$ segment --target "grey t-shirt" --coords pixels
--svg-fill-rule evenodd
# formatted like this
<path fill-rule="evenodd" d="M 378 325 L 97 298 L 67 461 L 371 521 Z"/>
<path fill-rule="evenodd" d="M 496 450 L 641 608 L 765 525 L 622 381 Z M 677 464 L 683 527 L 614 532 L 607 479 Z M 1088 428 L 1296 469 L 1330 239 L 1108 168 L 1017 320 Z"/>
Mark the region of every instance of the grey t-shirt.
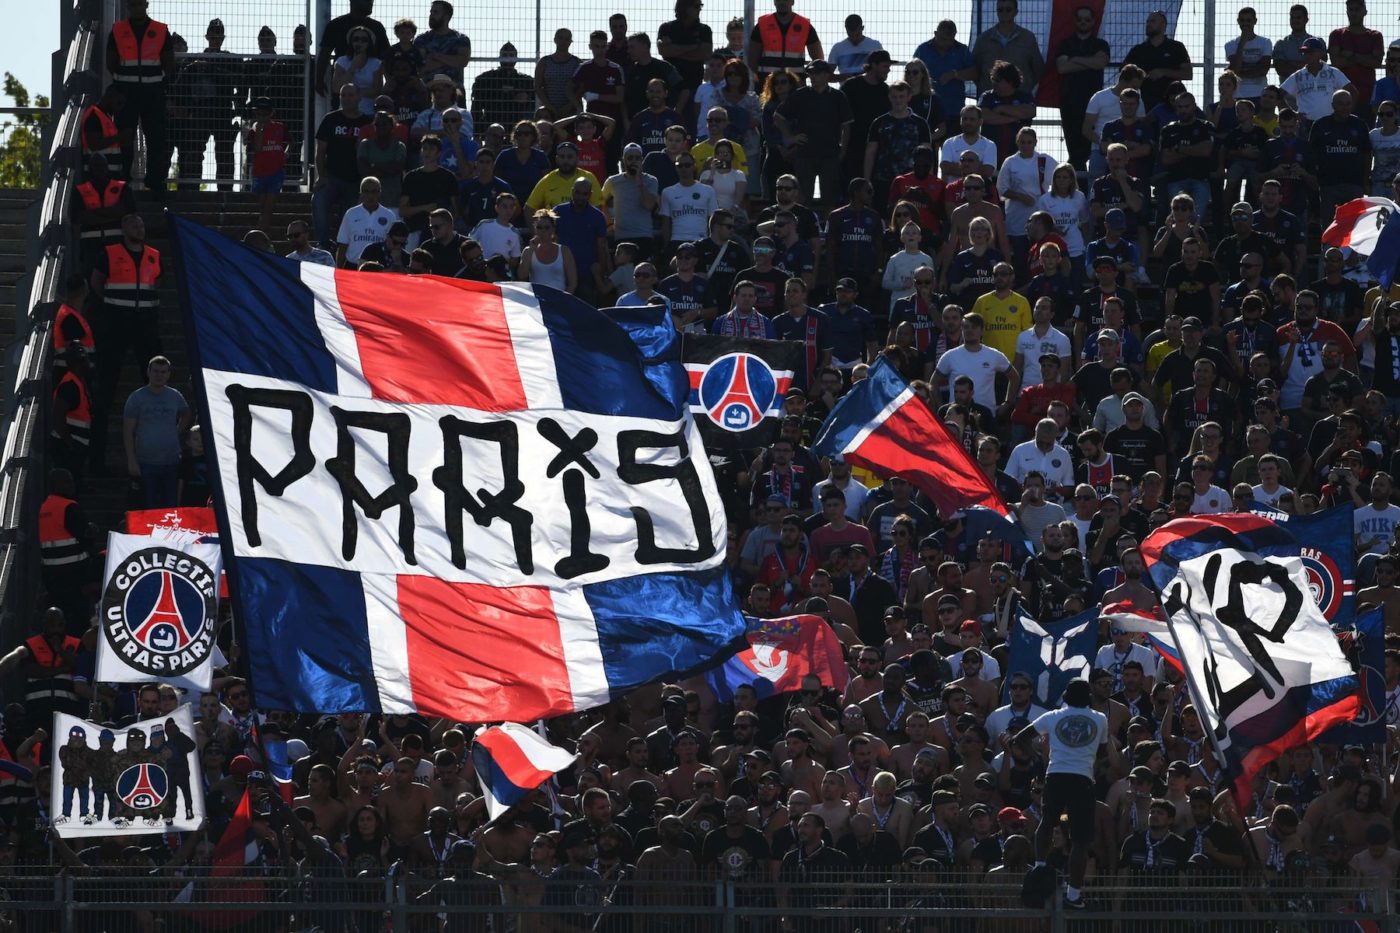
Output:
<path fill-rule="evenodd" d="M 607 178 L 616 205 L 614 211 L 615 237 L 620 240 L 625 239 L 633 240 L 653 237 L 653 212 L 642 206 L 642 195 L 635 178 L 623 172 Z M 654 198 L 659 191 L 657 178 L 642 172 L 642 185 Z"/>
<path fill-rule="evenodd" d="M 188 410 L 188 405 L 179 391 L 169 386 L 156 393 L 145 385 L 133 392 L 125 403 L 124 419 L 135 419 L 135 454 L 138 464 L 167 465 L 178 463 L 181 455 L 178 428 L 180 415 Z"/>

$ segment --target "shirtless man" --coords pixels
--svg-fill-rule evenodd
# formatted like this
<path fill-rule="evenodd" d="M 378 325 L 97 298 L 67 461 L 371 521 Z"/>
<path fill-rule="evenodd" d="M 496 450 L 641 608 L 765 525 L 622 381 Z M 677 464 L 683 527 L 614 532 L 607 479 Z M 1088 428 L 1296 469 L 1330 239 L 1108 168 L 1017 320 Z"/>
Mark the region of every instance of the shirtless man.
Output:
<path fill-rule="evenodd" d="M 967 712 L 969 701 L 968 693 L 961 685 L 949 684 L 942 692 L 941 699 L 944 711 L 943 715 L 932 721 L 930 727 L 930 741 L 946 750 L 951 755 L 960 740 L 962 731 L 957 724 L 960 717 Z"/>
<path fill-rule="evenodd" d="M 794 790 L 805 790 L 814 797 L 820 796 L 823 776 L 826 769 L 811 757 L 811 737 L 802 729 L 790 729 L 785 736 L 786 750 L 789 758 L 781 766 L 781 773 L 784 785 Z"/>
<path fill-rule="evenodd" d="M 933 776 L 936 777 L 949 771 L 950 759 L 947 751 L 929 740 L 931 733 L 931 726 L 929 716 L 918 709 L 908 714 L 905 721 L 905 728 L 910 740 L 895 747 L 891 755 L 891 763 L 896 777 L 902 780 L 912 779 L 914 761 L 921 751 L 928 750 L 932 753 L 935 770 Z"/>
<path fill-rule="evenodd" d="M 391 842 L 391 858 L 406 858 L 415 838 L 427 829 L 428 813 L 432 805 L 432 795 L 427 786 L 415 782 L 416 763 L 409 757 L 401 757 L 395 762 L 389 782 L 379 795 L 376 806 L 385 822 Z"/>
<path fill-rule="evenodd" d="M 1136 609 L 1156 615 L 1160 614 L 1158 597 L 1141 582 L 1145 572 L 1145 565 L 1141 552 L 1134 548 L 1123 550 L 1120 561 L 1125 577 L 1124 582 L 1106 592 L 1100 603 L 1101 607 L 1127 601 Z"/>
<path fill-rule="evenodd" d="M 1124 734 L 1128 721 L 1133 717 L 1126 706 L 1113 698 L 1115 679 L 1111 671 L 1101 668 L 1096 668 L 1090 673 L 1091 696 L 1090 707 L 1108 717 L 1108 734 L 1116 740 Z"/>
<path fill-rule="evenodd" d="M 626 743 L 625 759 L 628 764 L 612 776 L 612 790 L 619 795 L 624 795 L 633 782 L 639 780 L 649 781 L 660 790 L 662 783 L 662 778 L 648 770 L 649 752 L 645 739 L 634 734 Z"/>
<path fill-rule="evenodd" d="M 689 731 L 679 733 L 673 741 L 673 752 L 677 762 L 676 766 L 665 773 L 660 788 L 663 795 L 679 801 L 690 797 L 695 775 L 698 771 L 706 767 L 698 758 L 700 747 L 697 739 Z"/>
<path fill-rule="evenodd" d="M 449 869 L 447 864 L 452 846 L 463 838 L 453 831 L 452 813 L 447 807 L 435 806 L 428 812 L 427 829 L 413 840 L 410 859 L 416 873 L 425 877 L 442 878 Z"/>
<path fill-rule="evenodd" d="M 1375 585 L 1365 588 L 1356 594 L 1357 611 L 1361 612 L 1378 605 L 1383 610 L 1384 630 L 1387 635 L 1400 634 L 1400 558 L 1387 554 L 1378 559 L 1375 566 Z"/>
<path fill-rule="evenodd" d="M 870 794 L 871 783 L 880 770 L 875 760 L 875 749 L 873 744 L 866 736 L 857 736 L 850 739 L 848 744 L 850 763 L 836 771 L 843 776 L 848 801 L 854 804 Z"/>
<path fill-rule="evenodd" d="M 833 601 L 840 601 L 850 610 L 850 617 L 854 620 L 854 611 L 846 601 L 834 596 L 830 598 L 814 595 L 807 600 L 803 611 L 820 617 L 831 627 L 844 647 L 849 648 L 860 643 L 859 637 L 850 623 L 836 619 L 836 613 L 833 608 Z M 828 590 L 830 587 L 830 577 L 822 571 Z"/>
<path fill-rule="evenodd" d="M 1359 783 L 1348 806 L 1332 818 L 1327 830 L 1328 835 L 1340 836 L 1344 857 L 1348 860 L 1365 849 L 1367 829 L 1374 825 L 1389 826 L 1390 822 L 1382 805 L 1383 792 L 1377 780 L 1367 777 Z"/>
<path fill-rule="evenodd" d="M 742 711 L 735 714 L 733 725 L 734 741 L 730 744 L 716 748 L 711 755 L 711 765 L 719 770 L 727 785 L 735 780 L 742 759 L 755 749 L 760 722 L 759 718 L 755 713 Z"/>
<path fill-rule="evenodd" d="M 771 846 L 775 832 L 789 825 L 789 811 L 782 801 L 782 788 L 780 776 L 774 772 L 765 772 L 757 781 L 757 803 L 748 810 L 749 822 L 760 830 Z"/>
<path fill-rule="evenodd" d="M 844 644 L 848 647 L 858 643 L 859 639 L 855 632 L 858 622 L 854 609 L 848 600 L 835 594 L 830 573 L 824 568 L 819 568 L 813 572 L 810 583 L 811 598 L 820 598 L 826 600 L 830 613 L 829 620 Z"/>
<path fill-rule="evenodd" d="M 840 768 L 850 763 L 849 746 L 850 740 L 858 735 L 868 738 L 875 748 L 875 759 L 883 766 L 889 761 L 890 749 L 886 742 L 869 732 L 866 715 L 860 706 L 850 705 L 843 710 L 841 723 L 842 729 L 840 734 L 833 737 L 828 762 L 832 768 Z"/>
<path fill-rule="evenodd" d="M 295 807 L 305 806 L 312 810 L 316 817 L 316 824 L 319 834 L 329 839 L 338 840 L 344 831 L 347 812 L 346 805 L 331 795 L 335 782 L 335 771 L 327 765 L 319 764 L 313 766 L 308 773 L 307 782 L 308 794 L 294 799 L 293 803 Z"/>
<path fill-rule="evenodd" d="M 959 686 L 967 693 L 970 703 L 981 720 L 985 719 L 999 704 L 999 694 L 996 683 L 982 678 L 981 673 L 985 661 L 980 650 L 974 647 L 969 647 L 961 655 L 961 668 L 962 676 L 951 682 L 950 686 Z"/>
<path fill-rule="evenodd" d="M 1292 806 L 1280 805 L 1273 812 L 1268 823 L 1251 828 L 1248 832 L 1248 839 L 1267 878 L 1275 881 L 1282 873 L 1289 853 L 1306 851 L 1299 831 L 1300 821 Z"/>
<path fill-rule="evenodd" d="M 833 843 L 838 842 L 847 833 L 850 816 L 854 808 L 849 798 L 848 785 L 845 775 L 839 771 L 826 772 L 822 780 L 819 790 L 817 803 L 813 805 L 810 812 L 820 815 L 825 821 L 826 827 L 831 834 Z"/>
<path fill-rule="evenodd" d="M 883 657 L 879 648 L 872 646 L 865 646 L 860 649 L 856 659 L 857 667 L 857 674 L 849 680 L 842 702 L 844 707 L 853 704 L 859 705 L 882 690 L 884 683 L 881 668 Z"/>
<path fill-rule="evenodd" d="M 963 189 L 964 201 L 951 212 L 949 223 L 950 233 L 948 244 L 948 258 L 960 251 L 971 247 L 972 243 L 969 233 L 969 226 L 975 218 L 985 218 L 991 226 L 993 233 L 992 246 L 1000 250 L 1003 256 L 1011 256 L 1004 215 L 1002 208 L 986 199 L 986 189 L 993 184 L 978 174 L 966 176 Z"/>
<path fill-rule="evenodd" d="M 465 792 L 470 792 L 472 788 L 468 781 L 463 777 L 461 763 L 453 752 L 441 748 L 433 756 L 434 774 L 428 785 L 433 796 L 433 805 L 450 809 L 454 807 L 459 796 Z"/>
<path fill-rule="evenodd" d="M 907 800 L 895 796 L 897 781 L 894 775 L 886 771 L 877 773 L 871 784 L 871 793 L 857 804 L 857 812 L 867 815 L 874 821 L 876 828 L 890 832 L 902 850 L 909 846 L 913 837 L 915 818 L 915 810 Z"/>
<path fill-rule="evenodd" d="M 903 691 L 907 677 L 904 667 L 892 662 L 885 667 L 882 677 L 882 690 L 862 703 L 861 707 L 868 725 L 872 732 L 890 742 L 897 742 L 906 736 L 904 725 L 907 716 L 918 708 L 912 699 Z"/>
<path fill-rule="evenodd" d="M 638 888 L 638 906 L 658 906 L 675 904 L 675 894 L 679 886 L 695 882 L 698 874 L 694 856 L 683 844 L 685 829 L 683 822 L 673 814 L 661 817 L 657 829 L 658 845 L 647 848 L 637 859 L 634 877 Z"/>
<path fill-rule="evenodd" d="M 631 712 L 625 699 L 619 699 L 600 708 L 599 712 L 603 718 L 585 731 L 579 738 L 592 737 L 598 741 L 598 757 L 612 767 L 616 767 L 626 760 L 630 741 L 638 735 L 630 724 Z"/>
<path fill-rule="evenodd" d="M 977 610 L 977 596 L 974 591 L 963 586 L 963 572 L 961 566 L 955 561 L 945 561 L 937 570 L 938 587 L 929 593 L 924 599 L 921 614 L 925 624 L 931 624 L 931 620 L 937 620 L 944 631 L 948 631 L 944 617 L 939 614 L 940 602 L 945 596 L 956 597 L 958 610 L 953 621 L 959 624 L 964 620 L 975 617 Z"/>

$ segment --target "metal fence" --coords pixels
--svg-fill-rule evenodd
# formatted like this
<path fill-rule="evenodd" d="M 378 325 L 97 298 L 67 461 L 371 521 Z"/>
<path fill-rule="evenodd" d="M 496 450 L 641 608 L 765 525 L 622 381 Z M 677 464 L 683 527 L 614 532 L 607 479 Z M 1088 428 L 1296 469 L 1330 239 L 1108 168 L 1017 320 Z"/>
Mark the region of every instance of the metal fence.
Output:
<path fill-rule="evenodd" d="M 1168 921 L 1174 933 L 1274 933 L 1367 928 L 1393 933 L 1398 925 L 1391 892 L 1322 884 L 1283 888 L 1174 886 L 1090 887 L 1086 911 L 1067 911 L 1057 904 L 1029 910 L 1020 903 L 1018 875 L 984 876 L 975 883 L 956 883 L 936 876 L 861 883 L 779 884 L 655 880 L 604 884 L 549 882 L 526 869 L 521 876 L 466 881 L 407 878 L 284 877 L 274 873 L 212 878 L 205 873 L 11 875 L 0 879 L 8 896 L 0 911 L 24 916 L 24 928 L 68 933 L 116 928 L 231 929 L 253 933 L 287 930 L 361 931 L 438 929 L 443 920 L 448 930 L 534 929 L 547 917 L 567 928 L 638 933 L 725 933 L 776 931 L 784 919 L 796 928 L 844 933 L 882 931 L 956 931 L 970 933 L 1017 931 L 1161 930 Z"/>

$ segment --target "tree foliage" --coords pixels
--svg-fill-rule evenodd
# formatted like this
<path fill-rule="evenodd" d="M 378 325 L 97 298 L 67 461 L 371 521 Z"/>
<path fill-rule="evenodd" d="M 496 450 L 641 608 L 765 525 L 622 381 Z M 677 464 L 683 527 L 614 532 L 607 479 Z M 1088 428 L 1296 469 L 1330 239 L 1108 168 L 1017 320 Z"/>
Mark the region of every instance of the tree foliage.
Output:
<path fill-rule="evenodd" d="M 38 108 L 39 112 L 25 113 L 0 113 L 0 188 L 36 188 L 40 182 L 43 162 L 42 143 L 43 128 L 49 121 L 49 98 L 37 94 L 32 103 L 29 91 L 12 73 L 4 72 L 3 95 L 11 100 L 14 108 Z"/>

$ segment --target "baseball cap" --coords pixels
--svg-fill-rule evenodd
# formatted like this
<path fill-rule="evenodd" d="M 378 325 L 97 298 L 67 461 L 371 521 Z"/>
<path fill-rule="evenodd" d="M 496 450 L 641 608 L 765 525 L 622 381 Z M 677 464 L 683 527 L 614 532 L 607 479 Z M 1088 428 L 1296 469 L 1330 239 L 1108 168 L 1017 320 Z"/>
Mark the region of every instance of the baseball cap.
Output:
<path fill-rule="evenodd" d="M 1130 403 L 1136 403 L 1145 405 L 1147 400 L 1142 394 L 1133 391 L 1125 394 L 1122 399 L 1122 405 L 1125 406 Z"/>
<path fill-rule="evenodd" d="M 1097 333 L 1096 340 L 1100 342 L 1106 340 L 1113 343 L 1120 343 L 1121 339 L 1118 333 L 1114 330 L 1110 328 L 1104 328 Z"/>
<path fill-rule="evenodd" d="M 678 257 L 684 255 L 698 255 L 698 248 L 694 242 L 684 242 L 676 247 L 676 254 Z"/>
<path fill-rule="evenodd" d="M 841 290 L 858 291 L 858 285 L 854 278 L 848 277 L 843 277 L 836 282 L 836 289 Z"/>
<path fill-rule="evenodd" d="M 271 98 L 266 96 L 260 96 L 255 98 L 254 103 L 254 108 L 257 110 L 273 110 L 273 103 Z"/>
<path fill-rule="evenodd" d="M 1145 766 L 1140 765 L 1135 767 L 1130 771 L 1129 776 L 1130 780 L 1154 780 L 1155 776 L 1151 770 Z"/>
<path fill-rule="evenodd" d="M 835 71 L 835 67 L 825 60 L 821 59 L 816 59 L 807 63 L 804 70 L 810 74 L 820 72 L 831 73 Z"/>
<path fill-rule="evenodd" d="M 870 65 L 881 63 L 890 63 L 892 60 L 890 53 L 886 50 L 880 49 L 870 53 L 865 62 L 865 70 L 869 70 Z"/>
<path fill-rule="evenodd" d="M 1183 320 L 1182 327 L 1183 330 L 1190 329 L 1199 330 L 1203 329 L 1202 321 L 1197 316 L 1189 316 Z"/>
<path fill-rule="evenodd" d="M 624 157 L 634 154 L 640 156 L 644 155 L 644 151 L 641 145 L 633 142 L 627 144 L 623 147 L 622 154 Z"/>
<path fill-rule="evenodd" d="M 1116 267 L 1116 260 L 1111 255 L 1101 254 L 1094 258 L 1092 267 L 1097 268 L 1101 266 Z"/>
<path fill-rule="evenodd" d="M 901 606 L 893 605 L 894 606 L 887 607 L 884 612 L 884 618 L 903 618 L 906 616 L 906 612 Z"/>
<path fill-rule="evenodd" d="M 579 148 L 577 144 L 571 140 L 564 140 L 555 145 L 555 151 L 558 152 L 567 149 L 571 149 L 577 152 Z"/>
<path fill-rule="evenodd" d="M 1147 718 L 1140 716 L 1135 716 L 1129 720 L 1128 725 L 1130 729 L 1135 727 L 1144 729 L 1148 731 L 1152 731 L 1153 725 Z"/>
<path fill-rule="evenodd" d="M 959 633 L 972 633 L 981 636 L 982 632 L 982 628 L 979 621 L 972 619 L 967 619 L 960 624 L 959 629 Z"/>
<path fill-rule="evenodd" d="M 1123 210 L 1119 208 L 1113 208 L 1105 213 L 1105 222 L 1106 226 L 1114 229 L 1125 229 L 1127 225 L 1127 217 Z"/>
<path fill-rule="evenodd" d="M 1326 43 L 1322 39 L 1315 37 L 1309 37 L 1302 42 L 1299 47 L 1301 51 L 1321 51 L 1325 53 L 1327 49 Z"/>
<path fill-rule="evenodd" d="M 990 807 L 983 803 L 976 803 L 968 808 L 968 816 L 975 816 L 980 814 L 989 816 L 993 815 Z M 973 783 L 984 782 L 991 783 L 991 777 L 987 774 L 981 774 Z"/>
<path fill-rule="evenodd" d="M 958 596 L 951 594 L 945 594 L 939 598 L 938 607 L 939 609 L 950 606 L 956 608 L 961 606 L 961 601 Z"/>
<path fill-rule="evenodd" d="M 998 823 L 1012 823 L 1019 822 L 1024 820 L 1024 814 L 1019 808 L 1008 806 L 999 810 L 996 815 Z"/>
<path fill-rule="evenodd" d="M 860 543 L 855 543 L 848 546 L 848 551 L 851 553 L 859 553 L 868 555 L 869 551 L 866 546 Z"/>
<path fill-rule="evenodd" d="M 562 846 L 566 848 L 579 845 L 596 840 L 596 833 L 587 821 L 582 819 L 569 822 L 562 829 Z"/>
<path fill-rule="evenodd" d="M 455 87 L 455 84 L 449 76 L 445 74 L 436 74 L 427 82 L 427 86 L 431 88 L 440 84 L 445 84 L 451 87 Z"/>
<path fill-rule="evenodd" d="M 771 762 L 771 755 L 766 751 L 759 748 L 755 748 L 747 753 L 745 757 L 751 758 L 766 764 Z"/>
<path fill-rule="evenodd" d="M 1231 209 L 1231 216 L 1234 217 L 1238 215 L 1242 215 L 1252 217 L 1253 209 L 1252 205 L 1244 201 L 1236 203 Z"/>
<path fill-rule="evenodd" d="M 1052 361 L 1058 364 L 1062 362 L 1062 360 L 1059 354 L 1052 352 L 1045 352 L 1040 355 L 1039 362 L 1043 364 L 1048 361 Z"/>

